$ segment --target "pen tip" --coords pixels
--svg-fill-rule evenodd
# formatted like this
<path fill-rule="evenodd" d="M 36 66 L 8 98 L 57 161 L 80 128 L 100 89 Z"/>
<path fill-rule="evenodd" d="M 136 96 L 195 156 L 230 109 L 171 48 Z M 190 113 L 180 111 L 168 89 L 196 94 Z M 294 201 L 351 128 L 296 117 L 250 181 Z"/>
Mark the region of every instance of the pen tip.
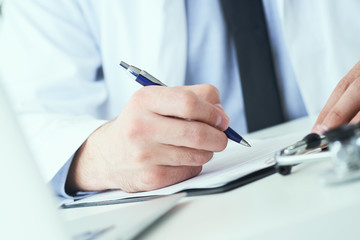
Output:
<path fill-rule="evenodd" d="M 240 144 L 247 147 L 251 147 L 251 145 L 244 139 L 243 138 L 240 142 Z"/>

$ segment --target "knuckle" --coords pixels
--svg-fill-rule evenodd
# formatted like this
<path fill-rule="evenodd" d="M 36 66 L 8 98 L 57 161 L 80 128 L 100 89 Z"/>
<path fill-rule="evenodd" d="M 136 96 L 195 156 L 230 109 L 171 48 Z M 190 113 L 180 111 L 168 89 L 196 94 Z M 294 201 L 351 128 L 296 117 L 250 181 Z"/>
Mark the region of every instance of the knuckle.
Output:
<path fill-rule="evenodd" d="M 143 149 L 139 148 L 132 151 L 132 157 L 135 162 L 141 165 L 145 165 L 149 164 L 149 163 L 151 159 L 152 153 Z"/>
<path fill-rule="evenodd" d="M 190 170 L 190 174 L 189 178 L 196 176 L 202 171 L 202 166 L 198 166 L 196 167 L 192 167 Z"/>
<path fill-rule="evenodd" d="M 182 99 L 181 109 L 182 113 L 183 111 L 184 117 L 192 116 L 190 115 L 195 111 L 196 111 L 198 104 L 198 98 L 194 92 L 186 90 L 182 95 L 183 95 L 181 99 Z"/>
<path fill-rule="evenodd" d="M 194 121 L 190 121 L 185 123 L 181 129 L 178 130 L 180 131 L 179 136 L 182 138 L 187 139 L 190 141 L 199 141 L 203 140 L 201 139 L 205 133 L 206 131 L 201 127 L 201 123 L 199 123 Z"/>
<path fill-rule="evenodd" d="M 186 139 L 190 136 L 191 136 L 194 130 L 193 131 L 193 127 L 191 123 L 192 122 L 187 122 L 189 123 L 184 124 L 184 126 L 178 129 L 179 133 L 178 134 L 180 138 Z"/>
<path fill-rule="evenodd" d="M 130 104 L 132 104 L 136 106 L 142 106 L 147 100 L 148 96 L 147 89 L 145 88 L 141 88 L 132 95 L 130 102 Z"/>
<path fill-rule="evenodd" d="M 221 151 L 225 150 L 225 147 L 226 149 L 228 143 L 228 139 L 225 133 L 222 133 L 221 136 L 220 135 L 217 139 L 218 148 L 217 151 Z"/>
<path fill-rule="evenodd" d="M 133 119 L 131 123 L 125 129 L 124 127 L 124 131 L 126 139 L 131 140 L 137 139 L 143 135 L 144 133 L 143 125 L 143 121 L 140 119 Z"/>
<path fill-rule="evenodd" d="M 179 165 L 188 165 L 187 163 L 191 162 L 193 157 L 193 153 L 192 151 L 188 151 L 183 149 L 177 149 L 176 153 L 175 154 L 175 158 L 178 162 Z"/>
<path fill-rule="evenodd" d="M 191 140 L 195 148 L 199 148 L 206 142 L 207 136 L 207 131 L 204 130 L 204 128 L 197 126 L 198 127 L 194 127 L 191 132 Z"/>
<path fill-rule="evenodd" d="M 192 160 L 194 164 L 194 165 L 201 166 L 210 161 L 213 156 L 213 152 L 203 151 L 199 151 L 195 154 L 192 154 Z"/>
<path fill-rule="evenodd" d="M 203 93 L 205 97 L 205 99 L 209 100 L 212 99 L 220 99 L 220 93 L 218 89 L 214 86 L 210 84 L 204 84 L 203 87 Z"/>
<path fill-rule="evenodd" d="M 348 88 L 350 84 L 350 83 L 349 79 L 345 78 L 343 78 L 338 84 L 335 89 L 338 91 L 343 92 L 345 92 Z"/>
<path fill-rule="evenodd" d="M 213 96 L 215 96 L 219 98 L 220 98 L 220 91 L 215 86 L 211 85 L 209 85 L 209 90 L 210 90 L 209 94 Z"/>
<path fill-rule="evenodd" d="M 355 89 L 355 92 L 360 93 L 360 77 L 356 79 L 353 84 Z"/>
<path fill-rule="evenodd" d="M 158 189 L 165 186 L 164 185 L 166 176 L 165 172 L 159 169 L 158 167 L 147 172 L 146 173 L 142 178 L 142 183 L 144 187 L 143 187 L 146 191 Z"/>
<path fill-rule="evenodd" d="M 334 109 L 330 112 L 328 117 L 329 121 L 334 122 L 332 123 L 336 123 L 341 122 L 344 117 L 341 111 L 340 110 L 335 108 L 336 109 Z"/>

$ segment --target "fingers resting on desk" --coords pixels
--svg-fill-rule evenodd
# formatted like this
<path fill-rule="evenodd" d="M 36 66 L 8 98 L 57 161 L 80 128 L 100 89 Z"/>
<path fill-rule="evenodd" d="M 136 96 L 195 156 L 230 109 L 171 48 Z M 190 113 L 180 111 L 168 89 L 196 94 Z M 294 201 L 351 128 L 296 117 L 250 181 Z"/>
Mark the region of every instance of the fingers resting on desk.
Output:
<path fill-rule="evenodd" d="M 338 84 L 332 93 L 325 106 L 321 112 L 316 122 L 313 127 L 312 131 L 321 134 L 325 131 L 339 126 L 346 123 L 354 124 L 360 122 L 360 60 L 350 71 Z"/>

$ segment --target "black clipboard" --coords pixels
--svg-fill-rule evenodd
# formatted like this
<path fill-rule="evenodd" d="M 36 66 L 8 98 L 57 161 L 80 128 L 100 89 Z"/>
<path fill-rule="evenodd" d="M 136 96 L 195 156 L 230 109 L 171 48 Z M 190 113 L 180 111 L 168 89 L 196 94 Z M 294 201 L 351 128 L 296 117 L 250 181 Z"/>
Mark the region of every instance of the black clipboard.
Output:
<path fill-rule="evenodd" d="M 256 181 L 271 175 L 277 172 L 275 167 L 273 164 L 272 166 L 256 171 L 244 176 L 230 182 L 222 186 L 211 188 L 188 189 L 183 191 L 187 193 L 187 196 L 196 196 L 214 194 L 227 192 L 240 187 Z"/>
<path fill-rule="evenodd" d="M 179 192 L 185 192 L 187 197 L 206 195 L 224 193 L 248 184 L 266 177 L 271 175 L 277 172 L 274 164 L 270 166 L 256 171 L 232 181 L 222 186 L 211 188 L 205 188 L 187 189 Z M 99 206 L 128 203 L 135 202 L 140 202 L 154 199 L 163 197 L 165 195 L 151 195 L 153 196 L 136 197 L 126 198 L 113 200 L 109 200 L 94 202 L 86 202 L 78 204 L 70 204 L 68 205 L 64 204 L 59 207 L 65 209 L 73 208 L 88 207 Z"/>

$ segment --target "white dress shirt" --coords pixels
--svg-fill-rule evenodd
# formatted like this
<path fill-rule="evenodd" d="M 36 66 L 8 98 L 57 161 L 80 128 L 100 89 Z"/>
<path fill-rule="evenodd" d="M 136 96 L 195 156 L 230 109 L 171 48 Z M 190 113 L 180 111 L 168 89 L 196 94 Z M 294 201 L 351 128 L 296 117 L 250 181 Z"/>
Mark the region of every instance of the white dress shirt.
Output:
<path fill-rule="evenodd" d="M 45 179 L 53 183 L 59 195 L 65 196 L 64 187 L 68 167 L 74 153 L 90 134 L 102 124 L 118 115 L 132 95 L 140 86 L 128 78 L 118 65 L 121 60 L 146 70 L 170 86 L 201 83 L 212 83 L 220 89 L 224 106 L 230 117 L 231 126 L 241 133 L 246 133 L 246 124 L 243 112 L 240 80 L 232 40 L 226 32 L 218 1 L 177 1 L 159 0 L 155 1 L 137 0 L 129 1 L 63 0 L 59 1 L 39 0 L 26 1 L 12 0 L 7 2 L 4 11 L 4 37 L 1 41 L 0 69 L 3 74 L 5 85 L 13 101 Z M 291 4 L 279 1 L 263 1 L 268 22 L 275 63 L 288 113 L 289 119 L 309 113 L 316 114 L 321 108 L 339 79 L 345 74 L 358 58 L 356 41 L 349 37 L 360 31 L 358 24 L 352 24 L 352 31 L 345 31 L 342 26 L 350 22 L 339 18 L 335 26 L 342 30 L 342 35 L 347 41 L 339 55 L 336 47 L 341 43 L 341 39 L 330 31 L 318 33 L 313 29 L 325 24 L 328 31 L 332 27 L 321 21 L 304 27 L 302 21 L 296 21 L 300 14 L 304 19 L 321 17 L 325 19 L 336 11 L 341 11 L 341 6 L 327 12 L 332 6 L 325 1 L 307 8 L 308 1 Z M 200 48 L 196 47 L 202 36 L 213 39 Z M 317 40 L 322 35 L 327 35 L 324 41 L 333 40 L 332 44 L 325 45 Z M 221 59 L 229 68 L 208 67 L 219 65 L 217 59 Z M 349 17 L 358 13 L 350 6 L 346 5 Z M 311 31 L 314 42 L 300 41 L 308 38 Z M 208 55 L 208 49 L 214 50 L 214 57 Z M 329 69 L 325 72 L 320 64 L 326 64 Z M 311 62 L 311 72 L 304 58 Z M 334 55 L 321 54 L 323 50 Z M 325 81 L 318 77 L 323 73 Z M 314 93 L 312 86 L 319 90 Z M 303 10 L 297 14 L 298 7 Z M 294 25 L 298 31 L 293 33 Z M 314 14 L 320 11 L 322 15 Z M 353 0 L 352 5 L 358 4 Z"/>

